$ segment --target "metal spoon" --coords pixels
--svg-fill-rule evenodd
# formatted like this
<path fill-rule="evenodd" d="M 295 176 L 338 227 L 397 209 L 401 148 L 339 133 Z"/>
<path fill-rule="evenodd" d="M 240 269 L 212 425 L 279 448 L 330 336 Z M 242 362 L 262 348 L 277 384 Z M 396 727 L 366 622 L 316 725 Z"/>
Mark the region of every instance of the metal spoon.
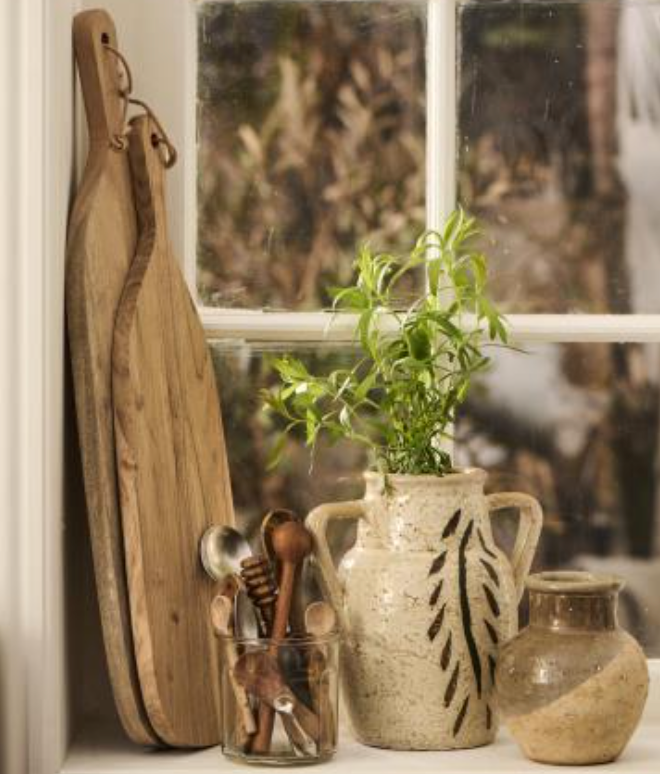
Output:
<path fill-rule="evenodd" d="M 234 613 L 236 624 L 237 636 L 245 638 L 256 638 L 265 634 L 252 604 L 243 590 L 243 581 L 241 581 L 242 561 L 253 556 L 249 543 L 238 530 L 227 526 L 213 526 L 205 532 L 200 541 L 200 558 L 205 571 L 213 580 L 225 584 L 231 579 L 238 584 L 240 589 L 234 596 Z"/>
<path fill-rule="evenodd" d="M 200 541 L 200 559 L 205 570 L 212 579 L 219 582 L 234 574 L 240 574 L 242 560 L 252 555 L 249 544 L 242 534 L 232 527 L 224 526 L 212 526 L 204 533 Z"/>
<path fill-rule="evenodd" d="M 246 592 L 240 589 L 234 598 L 234 616 L 236 635 L 239 639 L 257 640 L 262 635 L 258 618 L 255 609 Z"/>
<path fill-rule="evenodd" d="M 240 656 L 234 667 L 234 673 L 238 682 L 250 693 L 281 715 L 288 735 L 293 745 L 306 755 L 315 754 L 315 742 L 319 734 L 319 720 L 317 716 L 297 700 L 285 681 L 274 656 L 266 652 L 256 652 L 252 651 Z M 269 752 L 252 744 L 252 752 L 261 753 Z"/>
<path fill-rule="evenodd" d="M 294 703 L 289 694 L 282 694 L 273 698 L 272 705 L 274 710 L 279 714 L 284 716 L 283 721 L 288 720 L 285 724 L 288 729 L 295 728 L 295 745 L 303 755 L 316 757 L 316 745 L 307 735 L 294 714 Z"/>

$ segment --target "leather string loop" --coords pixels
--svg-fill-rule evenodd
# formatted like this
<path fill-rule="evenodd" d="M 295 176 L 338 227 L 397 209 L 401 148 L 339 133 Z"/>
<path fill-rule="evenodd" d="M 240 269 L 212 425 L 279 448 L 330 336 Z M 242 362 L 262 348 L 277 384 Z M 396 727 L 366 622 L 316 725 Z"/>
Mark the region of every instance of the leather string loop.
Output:
<path fill-rule="evenodd" d="M 110 141 L 111 147 L 121 153 L 128 148 L 128 111 L 131 104 L 140 107 L 151 119 L 155 125 L 156 131 L 152 139 L 154 146 L 158 149 L 161 160 L 166 169 L 173 167 L 178 157 L 177 151 L 154 111 L 145 101 L 132 96 L 133 86 L 133 78 L 131 69 L 125 56 L 116 48 L 104 41 L 102 46 L 119 61 L 122 71 L 122 77 L 126 82 L 119 92 L 124 104 L 119 131 L 114 134 Z"/>

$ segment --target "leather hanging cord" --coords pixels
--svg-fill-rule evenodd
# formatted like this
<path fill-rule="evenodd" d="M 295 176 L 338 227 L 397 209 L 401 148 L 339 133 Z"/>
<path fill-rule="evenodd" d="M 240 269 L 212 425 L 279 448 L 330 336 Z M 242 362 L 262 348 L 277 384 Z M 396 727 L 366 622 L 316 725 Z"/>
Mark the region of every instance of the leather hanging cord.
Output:
<path fill-rule="evenodd" d="M 156 127 L 157 133 L 152 136 L 152 143 L 158 148 L 160 157 L 166 169 L 173 167 L 177 160 L 177 152 L 175 147 L 169 138 L 156 114 L 147 103 L 137 98 L 129 97 L 128 103 L 141 107 L 149 116 Z"/>
<path fill-rule="evenodd" d="M 157 131 L 152 138 L 153 145 L 158 148 L 161 161 L 166 169 L 173 167 L 177 160 L 178 156 L 175 146 L 170 139 L 158 117 L 150 106 L 142 100 L 132 96 L 133 86 L 133 78 L 131 69 L 125 56 L 116 48 L 104 41 L 102 46 L 118 60 L 121 66 L 126 85 L 120 89 L 120 95 L 124 103 L 119 131 L 115 133 L 111 139 L 111 148 L 121 152 L 126 150 L 128 146 L 127 134 L 129 130 L 128 125 L 128 113 L 130 104 L 138 106 L 152 119 Z"/>

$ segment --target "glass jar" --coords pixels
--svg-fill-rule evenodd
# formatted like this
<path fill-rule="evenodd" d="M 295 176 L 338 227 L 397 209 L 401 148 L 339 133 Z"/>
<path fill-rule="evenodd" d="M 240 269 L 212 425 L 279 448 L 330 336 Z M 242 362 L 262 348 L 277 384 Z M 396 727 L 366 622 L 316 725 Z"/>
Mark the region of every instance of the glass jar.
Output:
<path fill-rule="evenodd" d="M 223 704 L 223 752 L 229 758 L 243 762 L 276 765 L 308 764 L 330 759 L 336 751 L 338 735 L 338 634 L 334 633 L 322 637 L 293 636 L 284 640 L 220 637 L 222 652 L 221 672 Z"/>
<path fill-rule="evenodd" d="M 497 703 L 509 730 L 528 757 L 539 762 L 577 765 L 603 763 L 616 759 L 627 744 L 641 717 L 648 690 L 648 670 L 644 653 L 635 640 L 617 625 L 617 600 L 624 581 L 614 576 L 568 571 L 538 573 L 529 577 L 526 584 L 530 593 L 530 625 L 501 649 L 496 676 Z"/>

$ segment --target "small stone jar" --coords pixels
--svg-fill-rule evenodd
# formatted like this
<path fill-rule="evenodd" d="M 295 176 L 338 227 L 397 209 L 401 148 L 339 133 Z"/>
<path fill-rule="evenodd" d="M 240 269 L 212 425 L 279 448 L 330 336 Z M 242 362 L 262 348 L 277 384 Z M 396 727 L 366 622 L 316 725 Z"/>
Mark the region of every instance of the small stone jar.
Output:
<path fill-rule="evenodd" d="M 505 645 L 500 654 L 496 678 L 497 702 L 508 729 L 527 757 L 538 762 L 575 765 L 604 763 L 616 759 L 624 749 L 639 722 L 647 698 L 649 678 L 645 656 L 637 642 L 618 626 L 616 608 L 623 581 L 617 577 L 580 572 L 558 571 L 530 575 L 526 584 L 530 594 L 530 625 Z"/>

